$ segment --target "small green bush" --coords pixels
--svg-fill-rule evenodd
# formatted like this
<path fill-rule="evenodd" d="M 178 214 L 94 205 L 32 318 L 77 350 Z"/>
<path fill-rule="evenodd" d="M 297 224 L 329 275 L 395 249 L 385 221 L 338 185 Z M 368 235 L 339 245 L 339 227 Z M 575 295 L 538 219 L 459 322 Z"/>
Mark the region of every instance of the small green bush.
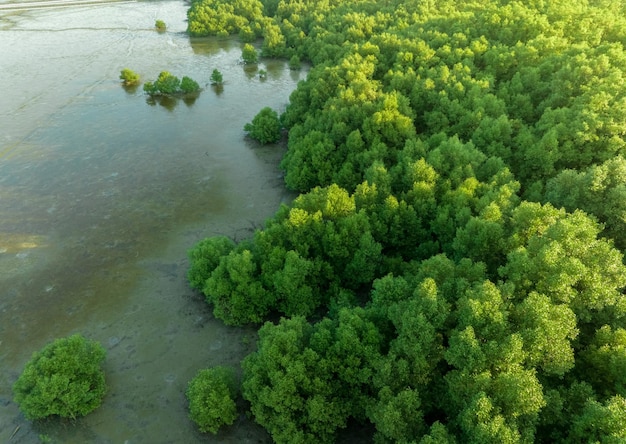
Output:
<path fill-rule="evenodd" d="M 201 431 L 216 434 L 222 425 L 232 425 L 238 416 L 235 401 L 237 393 L 237 387 L 234 370 L 224 367 L 215 367 L 200 371 L 189 383 L 186 393 L 189 404 L 190 417 L 198 426 Z"/>
<path fill-rule="evenodd" d="M 180 79 L 177 77 L 166 71 L 160 73 L 158 78 L 155 83 L 159 91 L 163 94 L 173 94 L 178 92 L 180 87 Z"/>
<path fill-rule="evenodd" d="M 239 30 L 239 39 L 243 42 L 251 42 L 255 40 L 257 36 L 254 31 L 254 30 L 249 27 L 251 26 L 246 25 Z"/>
<path fill-rule="evenodd" d="M 247 43 L 243 45 L 242 52 L 242 58 L 245 64 L 254 64 L 258 62 L 258 54 L 256 49 L 251 44 Z"/>
<path fill-rule="evenodd" d="M 55 415 L 66 418 L 74 418 L 85 415 L 99 407 L 106 391 L 104 372 L 101 367 L 106 355 L 104 348 L 97 342 L 86 339 L 82 335 L 77 334 L 66 338 L 60 338 L 47 345 L 40 352 L 35 352 L 13 387 L 14 399 L 27 419 L 32 420 L 40 419 Z"/>
<path fill-rule="evenodd" d="M 216 237 L 205 238 L 188 251 L 188 256 L 190 260 L 190 265 L 187 276 L 191 287 L 198 290 L 203 290 L 207 280 L 213 271 L 219 265 L 220 259 L 234 249 L 236 243 L 231 239 L 224 236 L 214 236 Z"/>
<path fill-rule="evenodd" d="M 146 82 L 143 87 L 143 90 L 148 94 L 153 96 L 164 95 L 171 95 L 192 93 L 200 90 L 198 83 L 192 79 L 186 76 L 184 76 L 182 80 L 166 71 L 162 71 L 154 82 Z"/>
<path fill-rule="evenodd" d="M 155 24 L 155 28 L 160 31 L 165 31 L 167 27 L 164 21 L 162 20 L 156 20 Z"/>
<path fill-rule="evenodd" d="M 214 69 L 211 75 L 210 79 L 211 83 L 217 85 L 221 85 L 223 82 L 223 77 L 222 73 L 218 70 Z"/>
<path fill-rule="evenodd" d="M 294 55 L 290 58 L 289 63 L 289 68 L 292 70 L 297 70 L 301 69 L 301 63 L 300 58 L 296 55 Z"/>
<path fill-rule="evenodd" d="M 183 76 L 180 86 L 181 91 L 186 94 L 195 92 L 199 90 L 200 88 L 199 84 L 188 76 Z"/>
<path fill-rule="evenodd" d="M 277 142 L 281 136 L 281 124 L 277 112 L 268 107 L 265 107 L 254 117 L 251 123 L 247 123 L 244 127 L 244 130 L 253 138 L 264 144 Z"/>
<path fill-rule="evenodd" d="M 122 69 L 119 77 L 123 82 L 126 85 L 131 85 L 138 84 L 140 81 L 140 75 L 128 68 L 123 68 L 125 69 Z"/>

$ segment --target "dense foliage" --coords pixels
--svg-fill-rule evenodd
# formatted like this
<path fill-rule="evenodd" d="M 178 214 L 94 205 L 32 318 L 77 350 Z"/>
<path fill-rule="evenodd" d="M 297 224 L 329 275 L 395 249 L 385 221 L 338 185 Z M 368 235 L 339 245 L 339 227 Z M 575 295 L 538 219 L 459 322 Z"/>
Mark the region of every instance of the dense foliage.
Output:
<path fill-rule="evenodd" d="M 128 68 L 125 68 L 121 70 L 119 78 L 122 80 L 123 84 L 129 86 L 138 84 L 140 81 L 140 75 L 137 73 Z"/>
<path fill-rule="evenodd" d="M 255 418 L 279 442 L 334 442 L 337 431 L 354 421 L 373 425 L 376 442 L 501 443 L 625 442 L 626 436 L 626 269 L 624 263 L 626 203 L 626 4 L 623 0 L 527 2 L 503 0 L 472 1 L 362 0 L 309 2 L 294 0 L 241 1 L 224 13 L 231 1 L 195 0 L 189 12 L 189 29 L 263 35 L 262 53 L 309 61 L 313 68 L 293 93 L 280 123 L 289 131 L 288 150 L 282 162 L 287 187 L 302 193 L 290 206 L 284 206 L 252 238 L 236 244 L 219 238 L 202 242 L 192 252 L 192 285 L 205 294 L 217 317 L 234 326 L 284 317 L 261 326 L 257 351 L 244 360 L 243 393 Z"/>
<path fill-rule="evenodd" d="M 189 402 L 189 416 L 198 426 L 201 431 L 216 434 L 223 425 L 232 425 L 238 416 L 235 400 L 237 393 L 237 385 L 233 369 L 222 367 L 214 367 L 202 370 L 189 382 L 186 392 L 186 396 Z"/>
<path fill-rule="evenodd" d="M 210 35 L 225 36 L 231 34 L 240 33 L 245 36 L 260 36 L 260 22 L 263 22 L 263 6 L 259 0 L 238 0 L 233 2 L 221 0 L 204 0 L 193 2 L 188 12 L 188 31 L 191 36 L 205 36 Z"/>
<path fill-rule="evenodd" d="M 245 64 L 254 64 L 258 62 L 258 55 L 257 51 L 255 47 L 248 43 L 245 43 L 242 48 L 242 59 Z"/>
<path fill-rule="evenodd" d="M 55 416 L 72 419 L 88 414 L 99 406 L 106 391 L 104 373 L 101 366 L 105 358 L 105 349 L 98 343 L 87 339 L 77 334 L 69 337 L 58 339 L 47 345 L 40 352 L 35 352 L 13 387 L 15 401 L 19 406 L 25 417 L 32 420 Z"/>
<path fill-rule="evenodd" d="M 166 24 L 163 20 L 157 19 L 155 22 L 155 28 L 159 31 L 164 31 L 167 29 L 167 25 Z"/>
<path fill-rule="evenodd" d="M 223 83 L 223 75 L 219 70 L 215 69 L 212 72 L 210 79 L 211 83 L 215 85 L 222 85 Z"/>
<path fill-rule="evenodd" d="M 269 107 L 265 107 L 254 117 L 251 123 L 245 124 L 244 131 L 248 132 L 249 136 L 263 144 L 274 143 L 280 139 L 281 135 L 281 124 L 279 118 L 278 113 Z"/>
<path fill-rule="evenodd" d="M 143 87 L 143 90 L 148 94 L 152 96 L 166 95 L 187 94 L 196 92 L 200 90 L 199 84 L 194 80 L 186 76 L 181 79 L 174 75 L 166 71 L 162 71 L 154 82 L 146 82 Z"/>

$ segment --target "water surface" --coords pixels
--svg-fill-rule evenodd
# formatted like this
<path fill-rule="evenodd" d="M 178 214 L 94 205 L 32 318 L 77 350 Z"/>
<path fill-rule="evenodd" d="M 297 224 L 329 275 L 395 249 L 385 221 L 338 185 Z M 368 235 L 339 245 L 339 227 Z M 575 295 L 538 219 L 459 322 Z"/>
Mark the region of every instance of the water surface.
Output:
<path fill-rule="evenodd" d="M 185 285 L 186 251 L 205 236 L 220 234 L 240 239 L 247 236 L 288 199 L 277 164 L 283 149 L 279 146 L 260 147 L 246 139 L 242 129 L 264 105 L 282 111 L 303 72 L 291 72 L 282 61 L 263 61 L 258 67 L 268 71 L 267 80 L 260 80 L 255 69 L 240 65 L 240 45 L 236 40 L 190 39 L 184 34 L 187 4 L 178 0 L 36 7 L 0 2 L 0 98 L 0 351 L 0 441 L 19 442 L 36 442 L 38 434 L 47 434 L 58 442 L 127 443 L 259 442 L 268 437 L 245 417 L 216 437 L 201 435 L 187 418 L 184 390 L 189 379 L 201 368 L 222 364 L 235 365 L 254 345 L 254 329 L 230 329 L 212 318 L 209 307 Z M 30 425 L 13 405 L 10 387 L 32 353 L 54 338 L 77 332 L 99 341 L 109 350 L 105 368 L 110 389 L 100 409 L 71 425 L 53 421 Z M 123 89 L 118 78 L 121 68 L 132 68 L 145 80 L 155 80 L 161 70 L 192 77 L 206 89 L 195 99 L 150 100 L 138 89 Z M 214 68 L 224 73 L 225 86 L 219 91 L 206 84 Z M 166 21 L 169 30 L 162 34 L 153 29 L 156 18 Z"/>

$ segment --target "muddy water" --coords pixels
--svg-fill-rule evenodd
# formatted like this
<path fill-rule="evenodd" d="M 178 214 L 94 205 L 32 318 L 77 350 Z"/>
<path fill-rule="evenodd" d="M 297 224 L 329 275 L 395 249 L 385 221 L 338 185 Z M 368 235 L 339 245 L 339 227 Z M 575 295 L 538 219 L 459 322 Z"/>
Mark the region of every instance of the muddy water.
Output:
<path fill-rule="evenodd" d="M 235 365 L 254 345 L 254 330 L 228 328 L 212 317 L 209 307 L 186 286 L 187 250 L 207 235 L 225 235 L 240 239 L 247 236 L 289 198 L 276 165 L 282 153 L 280 146 L 260 147 L 246 140 L 242 129 L 264 105 L 281 111 L 304 72 L 290 72 L 283 62 L 267 61 L 258 66 L 268 72 L 267 80 L 239 64 L 239 43 L 231 40 L 190 40 L 184 33 L 187 4 L 177 1 L 107 3 L 88 5 L 24 7 L 14 2 L 0 2 L 0 288 L 0 442 L 37 443 L 41 434 L 61 443 L 129 443 L 264 442 L 269 438 L 243 415 L 234 426 L 214 437 L 200 434 L 187 418 L 184 389 L 197 370 L 214 365 Z M 109 390 L 101 408 L 74 423 L 45 422 L 31 425 L 12 402 L 11 386 L 32 353 L 53 339 L 77 332 L 101 342 L 108 351 L 105 368 Z M 135 70 L 146 80 L 154 80 L 162 70 L 197 80 L 205 88 L 196 99 L 148 100 L 140 89 L 122 89 L 117 76 L 124 66 Z M 223 72 L 225 85 L 219 92 L 207 84 L 213 68 Z M 166 21 L 169 30 L 161 34 L 152 29 L 156 18 Z"/>

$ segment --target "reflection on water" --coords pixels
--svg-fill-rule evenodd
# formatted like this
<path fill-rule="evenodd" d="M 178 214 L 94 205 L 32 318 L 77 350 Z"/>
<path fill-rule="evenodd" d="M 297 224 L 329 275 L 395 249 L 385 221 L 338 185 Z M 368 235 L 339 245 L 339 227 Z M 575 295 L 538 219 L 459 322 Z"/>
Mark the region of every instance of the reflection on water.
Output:
<path fill-rule="evenodd" d="M 32 235 L 27 235 L 16 233 L 0 233 L 0 254 L 10 254 L 19 252 L 30 249 L 44 246 L 42 236 Z M 22 253 L 21 258 L 28 253 Z"/>
<path fill-rule="evenodd" d="M 202 367 L 224 364 L 235 365 L 254 341 L 242 340 L 242 330 L 230 329 L 213 320 L 203 301 L 186 287 L 186 251 L 204 236 L 220 234 L 242 238 L 269 217 L 286 197 L 276 165 L 280 155 L 280 147 L 260 147 L 246 141 L 242 128 L 265 105 L 281 112 L 302 73 L 289 71 L 282 61 L 262 62 L 258 66 L 269 73 L 264 82 L 240 65 L 240 44 L 234 40 L 188 39 L 184 33 L 187 3 L 170 1 L 156 1 L 0 12 L 1 79 L 20 79 L 2 86 L 0 106 L 0 366 L 0 442 L 20 426 L 11 442 L 35 442 L 38 433 L 46 433 L 62 442 L 128 443 L 204 442 L 186 416 L 184 393 L 187 381 Z M 77 331 L 102 342 L 108 350 L 106 369 L 110 389 L 102 408 L 69 427 L 54 421 L 32 426 L 24 420 L 11 400 L 10 387 L 32 352 L 51 340 Z M 145 80 L 155 79 L 162 70 L 197 80 L 204 89 L 197 97 L 149 99 L 140 88 L 122 88 L 118 77 L 121 68 L 132 68 Z M 220 442 L 242 442 L 266 438 L 243 416 L 237 425 L 215 438 Z M 223 72 L 225 83 L 219 90 L 207 84 L 213 68 Z M 156 18 L 165 20 L 169 31 L 159 34 L 152 28 Z"/>

